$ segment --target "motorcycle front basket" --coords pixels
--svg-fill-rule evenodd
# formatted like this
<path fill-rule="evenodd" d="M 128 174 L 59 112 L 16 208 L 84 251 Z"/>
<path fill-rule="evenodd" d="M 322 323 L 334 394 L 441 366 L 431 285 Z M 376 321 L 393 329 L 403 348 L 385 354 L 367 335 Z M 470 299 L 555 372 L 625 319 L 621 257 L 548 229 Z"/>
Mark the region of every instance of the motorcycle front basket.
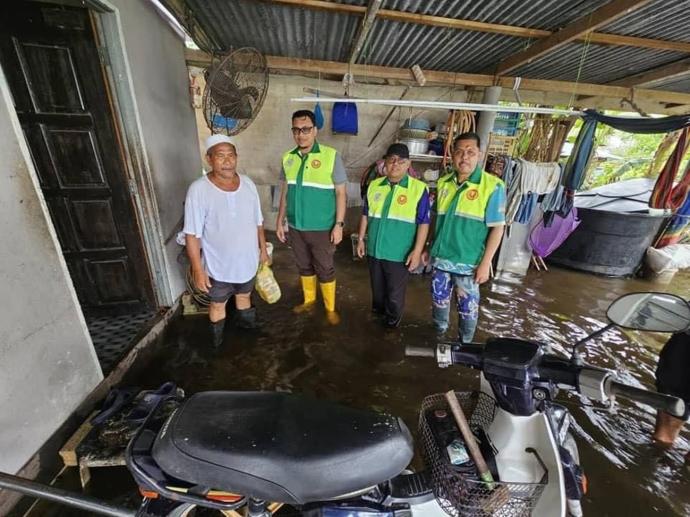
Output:
<path fill-rule="evenodd" d="M 499 480 L 489 484 L 465 473 L 459 471 L 457 467 L 451 464 L 447 453 L 441 447 L 430 422 L 430 415 L 442 410 L 452 419 L 452 413 L 443 394 L 437 394 L 425 398 L 422 404 L 419 420 L 419 434 L 423 442 L 425 463 L 431 475 L 433 490 L 438 503 L 447 514 L 454 517 L 489 517 L 526 517 L 531 515 L 547 483 L 547 475 L 539 482 L 514 482 Z M 496 411 L 496 401 L 491 397 L 481 392 L 455 392 L 458 400 L 466 416 L 472 432 L 477 436 L 482 430 L 488 431 Z"/>

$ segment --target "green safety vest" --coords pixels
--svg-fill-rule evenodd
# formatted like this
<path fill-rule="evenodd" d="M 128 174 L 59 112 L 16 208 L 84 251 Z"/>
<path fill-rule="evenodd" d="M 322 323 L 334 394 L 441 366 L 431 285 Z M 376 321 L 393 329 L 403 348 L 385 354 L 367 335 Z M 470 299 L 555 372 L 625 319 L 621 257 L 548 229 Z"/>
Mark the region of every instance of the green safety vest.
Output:
<path fill-rule="evenodd" d="M 459 264 L 478 265 L 483 256 L 489 229 L 485 222 L 485 214 L 490 197 L 498 186 L 504 183 L 498 178 L 482 171 L 478 166 L 465 182 L 458 184 L 455 170 L 437 181 L 436 206 L 436 220 L 434 242 L 431 251 L 432 257 L 446 260 Z"/>
<path fill-rule="evenodd" d="M 288 186 L 287 195 L 287 218 L 289 226 L 301 231 L 316 231 L 331 230 L 335 224 L 336 208 L 335 186 L 332 177 L 336 155 L 336 149 L 315 142 L 310 152 L 302 156 L 297 148 L 285 153 L 282 159 L 282 164 Z"/>
<path fill-rule="evenodd" d="M 392 188 L 387 176 L 376 179 L 370 183 L 367 193 L 368 216 L 367 239 L 367 254 L 378 259 L 382 259 L 399 262 L 404 262 L 414 246 L 417 227 L 416 222 L 418 204 L 427 188 L 425 183 L 406 174 L 397 185 Z"/>

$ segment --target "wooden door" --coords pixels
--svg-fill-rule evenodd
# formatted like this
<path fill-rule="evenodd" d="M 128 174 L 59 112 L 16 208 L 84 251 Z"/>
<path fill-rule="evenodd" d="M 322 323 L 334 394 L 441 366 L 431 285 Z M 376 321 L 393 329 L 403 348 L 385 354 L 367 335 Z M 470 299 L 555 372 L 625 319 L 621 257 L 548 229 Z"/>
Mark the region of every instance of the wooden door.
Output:
<path fill-rule="evenodd" d="M 16 110 L 27 140 L 45 198 L 81 305 L 86 313 L 137 311 L 153 305 L 152 287 L 121 152 L 114 127 L 108 93 L 88 11 L 84 9 L 31 2 L 16 1 L 6 5 L 0 17 L 0 62 L 9 83 Z"/>

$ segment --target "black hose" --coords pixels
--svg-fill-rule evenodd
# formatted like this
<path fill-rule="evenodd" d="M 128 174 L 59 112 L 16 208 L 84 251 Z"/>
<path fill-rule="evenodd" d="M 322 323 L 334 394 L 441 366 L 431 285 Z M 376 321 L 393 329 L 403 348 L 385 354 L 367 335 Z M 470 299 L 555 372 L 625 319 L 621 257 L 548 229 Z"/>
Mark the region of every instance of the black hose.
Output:
<path fill-rule="evenodd" d="M 103 515 L 118 517 L 135 517 L 136 511 L 112 505 L 106 502 L 101 501 L 86 495 L 73 493 L 65 490 L 39 483 L 16 476 L 0 472 L 0 488 L 18 492 L 22 494 L 40 499 L 48 500 L 68 506 L 97 513 Z"/>
<path fill-rule="evenodd" d="M 648 405 L 657 409 L 668 413 L 675 417 L 682 418 L 685 412 L 685 403 L 682 399 L 668 395 L 631 386 L 614 381 L 610 381 L 609 388 L 610 395 L 616 395 Z"/>

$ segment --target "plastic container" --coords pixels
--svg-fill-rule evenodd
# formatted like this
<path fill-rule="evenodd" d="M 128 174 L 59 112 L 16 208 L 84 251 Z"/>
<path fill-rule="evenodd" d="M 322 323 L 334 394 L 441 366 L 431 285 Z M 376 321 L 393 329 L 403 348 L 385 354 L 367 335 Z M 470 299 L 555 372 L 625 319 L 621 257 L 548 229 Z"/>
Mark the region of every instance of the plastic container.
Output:
<path fill-rule="evenodd" d="M 632 276 L 640 265 L 648 247 L 652 244 L 667 217 L 635 213 L 624 213 L 578 207 L 578 213 L 581 223 L 565 242 L 550 255 L 546 261 L 576 269 L 609 276 Z"/>

